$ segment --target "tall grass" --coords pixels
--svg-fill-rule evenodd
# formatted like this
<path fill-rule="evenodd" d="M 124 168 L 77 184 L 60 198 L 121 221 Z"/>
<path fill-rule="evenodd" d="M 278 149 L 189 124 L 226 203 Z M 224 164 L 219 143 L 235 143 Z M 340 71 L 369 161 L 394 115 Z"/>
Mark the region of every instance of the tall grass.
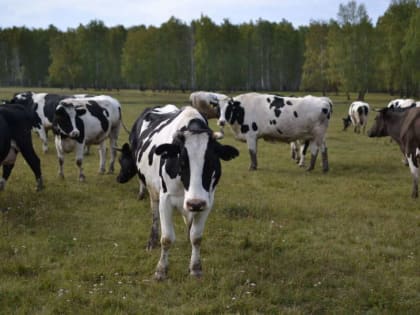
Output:
<path fill-rule="evenodd" d="M 159 283 L 152 279 L 160 250 L 145 251 L 152 218 L 148 200 L 136 200 L 138 185 L 136 179 L 124 185 L 116 183 L 115 175 L 98 175 L 98 156 L 94 148 L 84 161 L 86 183 L 79 182 L 73 154 L 66 155 L 64 180 L 57 178 L 58 165 L 51 135 L 50 152 L 43 154 L 38 136 L 32 137 L 41 160 L 46 189 L 36 194 L 34 176 L 20 155 L 5 191 L 0 192 L 0 314 L 308 314 L 418 314 L 420 310 L 420 201 L 411 199 L 411 176 L 395 143 L 391 143 L 388 138 L 374 139 L 348 131 L 343 133 L 341 118 L 346 115 L 349 103 L 344 97 L 331 95 L 334 102 L 334 111 L 328 133 L 330 172 L 323 175 L 319 160 L 313 173 L 306 172 L 291 161 L 288 145 L 259 142 L 259 171 L 248 172 L 249 158 L 245 143 L 236 142 L 228 129 L 223 142 L 236 146 L 241 152 L 240 158 L 223 163 L 223 174 L 217 189 L 215 206 L 207 222 L 202 247 L 204 277 L 198 281 L 187 274 L 191 248 L 186 236 L 186 229 L 179 215 L 174 216 L 177 239 L 170 252 L 169 280 Z M 181 106 L 187 104 L 188 94 L 132 91 L 108 92 L 122 102 L 124 123 L 129 127 L 145 107 L 169 103 Z M 390 98 L 386 95 L 371 94 L 366 97 L 372 107 L 384 106 Z M 8 98 L 20 89 L 0 89 L 0 98 Z M 129 137 L 123 130 L 119 142 L 121 146 Z M 72 93 L 76 91 L 54 90 L 60 93 Z M 371 113 L 369 126 L 375 117 Z"/>

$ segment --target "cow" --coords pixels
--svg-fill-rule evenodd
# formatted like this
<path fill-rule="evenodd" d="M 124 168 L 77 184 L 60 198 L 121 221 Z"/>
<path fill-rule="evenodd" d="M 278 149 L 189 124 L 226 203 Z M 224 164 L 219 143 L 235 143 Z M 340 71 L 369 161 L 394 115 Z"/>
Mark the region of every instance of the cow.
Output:
<path fill-rule="evenodd" d="M 39 191 L 44 188 L 41 171 L 40 160 L 33 147 L 31 134 L 31 130 L 35 122 L 35 117 L 33 112 L 22 105 L 8 104 L 4 104 L 0 106 L 0 163 L 3 167 L 3 173 L 0 179 L 0 190 L 4 190 L 7 181 L 13 169 L 18 152 L 21 152 L 25 160 L 32 170 L 36 179 L 36 190 Z"/>
<path fill-rule="evenodd" d="M 65 99 L 59 102 L 55 112 L 53 123 L 53 129 L 55 133 L 55 142 L 59 164 L 59 176 L 64 179 L 63 167 L 64 163 L 64 153 L 68 153 L 75 149 L 76 153 L 76 163 L 79 169 L 79 180 L 84 182 L 85 178 L 82 167 L 83 155 L 85 146 L 95 144 L 99 145 L 99 154 L 100 158 L 99 169 L 99 173 L 103 174 L 105 171 L 106 148 L 105 141 L 109 137 L 111 156 L 109 166 L 109 173 L 113 173 L 116 154 L 117 141 L 121 124 L 121 107 L 119 102 L 115 99 L 106 95 L 99 95 L 99 96 L 75 99 Z"/>
<path fill-rule="evenodd" d="M 321 150 L 322 155 L 323 171 L 327 172 L 329 168 L 328 163 L 327 147 L 325 140 L 326 133 L 332 111 L 332 103 L 329 98 L 309 96 L 301 97 L 281 97 L 276 95 L 253 93 L 248 93 L 239 95 L 220 104 L 220 117 L 217 123 L 222 126 L 229 122 L 236 139 L 247 143 L 251 161 L 249 170 L 257 170 L 257 141 L 260 137 L 267 141 L 280 141 L 289 143 L 296 140 L 309 141 L 308 145 L 311 151 L 311 159 L 309 167 L 306 169 L 309 171 L 314 169 L 318 151 Z"/>
<path fill-rule="evenodd" d="M 61 100 L 68 98 L 82 98 L 90 96 L 86 94 L 64 95 L 55 94 L 47 93 L 35 93 L 30 91 L 24 92 L 16 93 L 10 101 L 10 103 L 15 104 L 21 104 L 29 107 L 35 112 L 36 116 L 36 123 L 34 129 L 41 139 L 43 152 L 46 153 L 48 149 L 47 131 L 53 128 L 52 127 L 55 110 Z"/>
<path fill-rule="evenodd" d="M 354 101 L 350 106 L 348 112 L 348 116 L 343 119 L 343 131 L 347 130 L 348 127 L 352 124 L 354 127 L 354 133 L 360 133 L 362 129 L 364 135 L 366 127 L 368 120 L 368 116 L 370 108 L 369 104 L 365 102 L 359 101 Z"/>
<path fill-rule="evenodd" d="M 388 104 L 387 107 L 393 109 L 391 108 L 395 108 L 408 109 L 406 108 L 416 107 L 416 102 L 412 99 L 393 99 L 395 100 L 391 100 Z"/>
<path fill-rule="evenodd" d="M 215 138 L 204 117 L 195 108 L 188 106 L 181 109 L 175 109 L 171 106 L 150 108 L 145 110 L 136 121 L 130 133 L 130 143 L 123 144 L 120 160 L 121 170 L 117 178 L 118 183 L 125 183 L 137 174 L 147 188 L 150 198 L 153 217 L 153 222 L 147 249 L 155 248 L 159 235 L 159 226 L 158 217 L 160 217 L 161 235 L 160 241 L 161 247 L 161 253 L 154 276 L 157 281 L 167 278 L 168 260 L 169 247 L 175 242 L 175 235 L 172 217 L 174 207 L 180 211 L 188 228 L 188 234 L 192 249 L 189 267 L 190 275 L 198 277 L 202 276 L 202 268 L 200 256 L 200 247 L 205 223 L 213 205 L 215 189 L 221 175 L 221 159 L 227 161 L 236 157 L 240 154 L 234 147 L 220 144 Z"/>
<path fill-rule="evenodd" d="M 190 94 L 190 104 L 194 107 L 208 119 L 219 118 L 219 102 L 228 98 L 228 96 L 219 93 L 202 91 L 197 91 Z"/>
<path fill-rule="evenodd" d="M 408 163 L 413 178 L 412 195 L 411 193 L 412 198 L 418 198 L 418 151 L 420 148 L 420 108 L 414 108 L 407 110 L 403 110 L 396 108 L 384 108 L 379 110 L 374 123 L 370 130 L 368 132 L 368 137 L 380 137 L 389 136 L 396 142 L 397 142 Z"/>

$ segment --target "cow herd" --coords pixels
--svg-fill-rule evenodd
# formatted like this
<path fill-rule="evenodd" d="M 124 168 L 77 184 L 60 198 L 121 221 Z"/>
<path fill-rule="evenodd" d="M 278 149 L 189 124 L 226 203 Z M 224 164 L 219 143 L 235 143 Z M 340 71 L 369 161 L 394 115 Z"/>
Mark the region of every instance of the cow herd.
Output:
<path fill-rule="evenodd" d="M 44 153 L 48 150 L 47 135 L 48 130 L 53 130 L 60 174 L 63 178 L 64 153 L 75 151 L 80 181 L 84 181 L 83 158 L 87 146 L 99 145 L 99 173 L 105 173 L 106 142 L 108 138 L 111 154 L 108 171 L 113 174 L 116 151 L 120 151 L 120 171 L 117 177 L 118 183 L 125 183 L 137 176 L 140 182 L 139 197 L 143 198 L 146 190 L 149 195 L 153 221 L 147 248 L 161 247 L 161 255 L 155 271 L 155 279 L 160 280 L 167 278 L 168 260 L 168 251 L 175 238 L 172 214 L 175 208 L 180 211 L 187 226 L 192 249 L 189 271 L 192 276 L 202 276 L 200 246 L 206 220 L 212 208 L 215 190 L 222 173 L 220 160 L 229 161 L 240 155 L 238 150 L 230 145 L 223 145 L 219 141 L 224 135 L 224 126 L 228 124 L 237 140 L 246 142 L 250 159 L 249 170 L 258 169 L 257 150 L 258 139 L 290 143 L 293 157 L 301 167 L 305 165 L 305 155 L 308 148 L 311 154 L 308 170 L 313 170 L 320 151 L 323 172 L 328 172 L 329 168 L 326 134 L 333 111 L 333 103 L 329 98 L 312 96 L 296 97 L 285 97 L 273 94 L 247 93 L 231 97 L 223 94 L 199 91 L 191 94 L 190 99 L 191 106 L 180 108 L 173 105 L 160 106 L 144 110 L 133 124 L 129 136 L 129 141 L 118 149 L 117 143 L 122 122 L 122 111 L 119 101 L 107 95 L 62 95 L 27 92 L 15 94 L 11 100 L 0 106 L 0 163 L 4 169 L 0 181 L 0 190 L 4 189 L 19 151 L 34 173 L 38 190 L 43 189 L 40 161 L 32 145 L 31 129 L 35 130 L 41 139 Z M 392 100 L 387 107 L 379 110 L 372 127 L 368 132 L 369 137 L 389 136 L 398 143 L 410 168 L 413 178 L 412 198 L 418 197 L 418 151 L 420 144 L 420 103 L 413 100 Z M 370 108 L 367 103 L 358 101 L 350 105 L 347 117 L 343 118 L 344 130 L 352 124 L 356 133 L 365 133 Z M 214 132 L 209 128 L 208 119 L 217 118 L 220 131 Z"/>

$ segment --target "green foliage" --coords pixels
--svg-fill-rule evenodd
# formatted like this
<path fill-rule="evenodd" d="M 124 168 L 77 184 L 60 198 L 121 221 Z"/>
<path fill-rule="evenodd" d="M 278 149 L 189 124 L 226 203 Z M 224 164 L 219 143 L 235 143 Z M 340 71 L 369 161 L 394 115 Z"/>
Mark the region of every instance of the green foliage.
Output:
<path fill-rule="evenodd" d="M 123 185 L 115 181 L 116 175 L 97 175 L 98 158 L 95 148 L 83 159 L 87 182 L 79 183 L 73 154 L 67 154 L 65 160 L 65 180 L 57 176 L 58 163 L 54 150 L 43 155 L 39 138 L 34 134 L 34 144 L 40 157 L 46 188 L 37 194 L 32 173 L 20 155 L 5 190 L 0 193 L 0 314 L 333 314 L 416 314 L 420 312 L 419 246 L 420 240 L 420 223 L 419 200 L 410 199 L 411 177 L 409 170 L 401 162 L 402 156 L 396 144 L 386 139 L 373 139 L 348 131 L 343 133 L 341 118 L 347 114 L 349 102 L 341 95 L 330 95 L 335 105 L 327 136 L 331 172 L 323 174 L 318 163 L 310 174 L 290 161 L 288 144 L 259 142 L 259 171 L 248 172 L 249 159 L 246 144 L 236 141 L 228 129 L 222 142 L 237 147 L 241 154 L 236 160 L 222 163 L 223 173 L 216 192 L 215 204 L 206 224 L 202 249 L 204 275 L 202 279 L 192 279 L 188 274 L 188 264 L 191 248 L 186 236 L 187 230 L 178 212 L 173 214 L 177 239 L 170 252 L 169 278 L 160 284 L 152 279 L 160 250 L 145 251 L 151 225 L 149 200 L 137 201 L 138 182 L 134 179 Z M 109 93 L 121 101 L 124 124 L 130 126 L 145 107 L 169 103 L 181 106 L 188 102 L 188 94 L 176 92 L 155 93 L 151 91 L 122 90 Z M 389 100 L 388 95 L 368 93 L 365 100 L 373 107 L 383 107 Z M 0 90 L 0 98 L 7 99 L 20 88 Z M 119 144 L 126 142 L 129 135 L 121 130 Z M 96 92 L 50 89 L 59 93 Z M 368 120 L 370 126 L 374 118 L 373 112 Z M 212 127 L 217 129 L 215 121 L 210 121 Z"/>

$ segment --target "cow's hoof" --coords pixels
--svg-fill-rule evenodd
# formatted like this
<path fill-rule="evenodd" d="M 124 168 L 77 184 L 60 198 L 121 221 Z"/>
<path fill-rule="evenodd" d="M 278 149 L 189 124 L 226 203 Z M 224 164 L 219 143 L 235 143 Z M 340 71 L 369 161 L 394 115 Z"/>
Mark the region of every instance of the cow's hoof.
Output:
<path fill-rule="evenodd" d="M 257 169 L 257 167 L 255 166 L 250 166 L 249 169 L 249 171 L 256 171 Z"/>
<path fill-rule="evenodd" d="M 105 174 L 105 169 L 99 169 L 98 174 L 102 175 Z"/>
<path fill-rule="evenodd" d="M 146 247 L 147 251 L 150 251 L 158 247 L 160 244 L 157 239 L 150 239 L 148 242 Z"/>
<path fill-rule="evenodd" d="M 44 189 L 45 187 L 43 184 L 42 178 L 41 180 L 40 178 L 37 182 L 37 184 L 36 191 L 38 192 Z"/>
<path fill-rule="evenodd" d="M 195 277 L 197 278 L 201 278 L 203 274 L 202 269 L 201 262 L 197 262 L 197 263 L 193 265 L 193 266 L 189 268 L 190 275 Z"/>
<path fill-rule="evenodd" d="M 64 174 L 60 173 L 58 174 L 60 179 L 64 180 L 65 179 Z"/>
<path fill-rule="evenodd" d="M 159 264 L 154 275 L 154 279 L 157 281 L 162 281 L 166 279 L 167 277 L 167 272 L 168 268 L 160 265 L 161 264 Z"/>
<path fill-rule="evenodd" d="M 86 179 L 85 174 L 84 176 L 83 174 L 79 176 L 79 181 L 81 182 L 85 182 Z"/>
<path fill-rule="evenodd" d="M 142 200 L 145 199 L 145 193 L 144 192 L 140 192 L 138 195 L 138 200 Z"/>

